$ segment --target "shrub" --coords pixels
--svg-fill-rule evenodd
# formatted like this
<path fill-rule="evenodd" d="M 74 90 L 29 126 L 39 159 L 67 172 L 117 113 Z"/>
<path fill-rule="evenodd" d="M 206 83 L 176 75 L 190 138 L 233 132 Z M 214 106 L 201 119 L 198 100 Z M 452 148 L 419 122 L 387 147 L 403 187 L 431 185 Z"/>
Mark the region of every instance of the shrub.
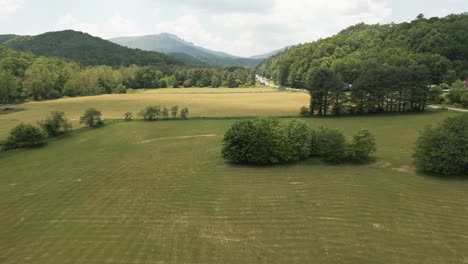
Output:
<path fill-rule="evenodd" d="M 162 118 L 166 120 L 169 119 L 169 109 L 165 107 L 162 109 Z"/>
<path fill-rule="evenodd" d="M 117 94 L 124 94 L 128 92 L 126 91 L 128 91 L 126 86 L 122 84 L 118 84 L 114 89 L 113 87 L 112 93 Z"/>
<path fill-rule="evenodd" d="M 292 149 L 292 160 L 298 161 L 305 159 L 309 157 L 311 153 L 311 141 L 312 137 L 311 130 L 304 121 L 300 120 L 291 120 L 286 125 L 286 129 L 287 137 Z"/>
<path fill-rule="evenodd" d="M 101 118 L 102 114 L 102 113 L 94 108 L 90 108 L 85 111 L 84 115 L 80 117 L 80 124 L 84 124 L 89 127 L 93 127 L 98 126 L 103 124 L 103 122 Z"/>
<path fill-rule="evenodd" d="M 442 97 L 444 88 L 445 89 L 450 89 L 450 85 L 449 87 L 448 85 L 444 83 L 431 89 L 428 94 L 428 100 L 429 102 L 438 104 L 442 102 L 443 101 L 443 97 Z"/>
<path fill-rule="evenodd" d="M 159 106 L 149 106 L 147 107 L 139 113 L 139 116 L 143 117 L 144 120 L 151 121 L 158 119 L 161 114 L 161 107 Z"/>
<path fill-rule="evenodd" d="M 357 162 L 363 162 L 368 161 L 373 153 L 377 151 L 377 146 L 375 140 L 375 136 L 367 129 L 361 129 L 353 136 L 353 140 L 348 146 L 348 156 L 349 160 Z"/>
<path fill-rule="evenodd" d="M 291 161 L 298 161 L 306 159 L 311 156 L 315 156 L 327 162 L 336 164 L 350 160 L 353 161 L 364 161 L 370 159 L 370 155 L 376 151 L 375 137 L 371 132 L 366 129 L 359 130 L 354 136 L 352 142 L 348 145 L 342 131 L 335 129 L 330 129 L 322 127 L 316 130 L 311 130 L 303 120 L 292 120 L 285 123 L 280 123 L 276 118 L 260 118 L 253 121 L 241 121 L 234 124 L 226 133 L 224 138 L 222 154 L 225 159 L 237 164 L 245 164 L 266 165 L 284 163 Z"/>
<path fill-rule="evenodd" d="M 23 148 L 36 146 L 44 143 L 46 136 L 39 128 L 31 125 L 20 124 L 16 126 L 16 127 L 12 129 L 8 138 L 4 144 L 5 149 Z"/>
<path fill-rule="evenodd" d="M 47 94 L 47 99 L 57 99 L 61 97 L 62 96 L 60 92 L 56 90 L 50 90 Z"/>
<path fill-rule="evenodd" d="M 189 113 L 189 109 L 187 108 L 183 108 L 185 109 L 182 109 L 180 113 L 180 117 L 183 119 L 188 119 Z"/>
<path fill-rule="evenodd" d="M 305 106 L 304 106 L 302 107 L 301 107 L 300 111 L 300 115 L 304 117 L 312 115 L 311 114 L 309 108 Z"/>
<path fill-rule="evenodd" d="M 282 127 L 277 119 L 269 118 L 260 118 L 253 121 L 241 121 L 236 123 L 229 129 L 225 135 L 222 153 L 224 158 L 236 164 L 253 164 L 260 165 L 275 164 L 290 161 L 293 155 L 291 146 L 288 139 L 283 126 Z"/>
<path fill-rule="evenodd" d="M 459 175 L 468 173 L 468 115 L 462 115 L 455 117 L 449 118 L 436 127 L 428 127 L 422 131 L 416 143 L 414 157 L 416 166 L 422 171 L 439 175 Z"/>
<path fill-rule="evenodd" d="M 44 120 L 39 123 L 41 128 L 42 128 L 50 138 L 56 137 L 62 134 L 68 133 L 71 130 L 72 126 L 68 119 L 65 116 L 64 112 L 60 112 L 57 111 L 53 112 Z"/>
<path fill-rule="evenodd" d="M 124 114 L 124 117 L 125 121 L 131 121 L 133 118 L 133 114 L 132 112 L 128 112 Z"/>
<path fill-rule="evenodd" d="M 463 82 L 464 81 L 458 80 L 453 83 L 447 96 L 448 101 L 452 104 L 457 104 L 464 105 L 468 104 L 466 96 L 464 98 L 464 96 L 468 90 L 465 86 Z"/>
<path fill-rule="evenodd" d="M 347 157 L 346 152 L 347 147 L 346 143 L 346 139 L 341 130 L 332 129 L 321 127 L 317 130 L 312 132 L 311 151 L 312 154 L 319 157 L 325 161 L 331 163 L 340 163 L 346 160 Z"/>
<path fill-rule="evenodd" d="M 176 119 L 178 116 L 179 107 L 180 106 L 176 105 L 172 107 L 171 110 L 171 114 L 172 118 Z"/>

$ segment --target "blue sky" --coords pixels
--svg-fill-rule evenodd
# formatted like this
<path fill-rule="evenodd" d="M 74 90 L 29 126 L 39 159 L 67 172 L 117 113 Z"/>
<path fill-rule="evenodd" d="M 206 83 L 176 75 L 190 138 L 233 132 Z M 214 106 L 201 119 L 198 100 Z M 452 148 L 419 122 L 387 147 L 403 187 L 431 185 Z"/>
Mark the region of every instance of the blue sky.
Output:
<path fill-rule="evenodd" d="M 83 31 L 105 38 L 154 34 L 165 32 L 176 34 L 186 40 L 211 49 L 225 51 L 236 55 L 247 56 L 259 54 L 293 44 L 308 42 L 335 34 L 342 29 L 359 22 L 372 23 L 382 23 L 412 21 L 420 12 L 428 16 L 444 16 L 451 13 L 462 13 L 468 11 L 468 0 L 446 0 L 442 1 L 404 0 L 216 0 L 137 0 L 131 1 L 113 0 L 82 0 L 78 1 L 40 0 L 0 0 L 0 34 L 12 33 L 33 35 L 49 31 L 72 29 Z"/>

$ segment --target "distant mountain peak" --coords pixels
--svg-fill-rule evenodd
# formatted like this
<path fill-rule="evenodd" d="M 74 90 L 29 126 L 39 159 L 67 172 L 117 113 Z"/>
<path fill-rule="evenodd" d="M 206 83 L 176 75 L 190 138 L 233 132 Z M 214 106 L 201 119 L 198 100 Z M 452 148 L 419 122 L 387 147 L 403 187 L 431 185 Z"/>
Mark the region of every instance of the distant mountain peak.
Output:
<path fill-rule="evenodd" d="M 135 48 L 143 50 L 162 52 L 168 54 L 178 54 L 179 58 L 183 54 L 189 55 L 207 65 L 214 66 L 248 66 L 255 67 L 264 59 L 250 58 L 243 58 L 220 51 L 216 51 L 201 47 L 187 41 L 180 37 L 170 33 L 160 33 L 160 34 L 135 37 L 126 37 L 109 39 L 114 43 L 131 48 Z"/>

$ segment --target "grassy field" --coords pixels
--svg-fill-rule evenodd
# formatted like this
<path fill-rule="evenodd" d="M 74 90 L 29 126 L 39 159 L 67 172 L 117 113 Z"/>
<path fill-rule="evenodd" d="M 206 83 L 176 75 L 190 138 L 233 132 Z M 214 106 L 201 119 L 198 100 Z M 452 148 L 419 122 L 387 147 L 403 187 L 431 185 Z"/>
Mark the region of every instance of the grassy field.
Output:
<path fill-rule="evenodd" d="M 103 112 L 103 117 L 110 119 L 121 119 L 126 112 L 132 112 L 136 115 L 141 110 L 149 105 L 159 105 L 169 107 L 176 105 L 190 108 L 191 116 L 212 117 L 237 116 L 278 115 L 289 116 L 297 114 L 301 106 L 308 105 L 308 94 L 299 92 L 280 92 L 272 88 L 249 88 L 233 89 L 225 88 L 213 89 L 205 88 L 148 90 L 133 94 L 95 96 L 91 97 L 68 98 L 50 101 L 26 103 L 15 107 L 26 111 L 0 115 L 0 139 L 4 139 L 12 127 L 21 122 L 36 124 L 52 111 L 64 111 L 68 118 L 72 120 L 75 128 L 79 126 L 79 118 L 87 108 L 94 107 Z"/>
<path fill-rule="evenodd" d="M 236 120 L 204 120 L 115 123 L 99 129 L 85 131 L 54 142 L 43 148 L 0 155 L 0 263 L 318 263 L 468 263 L 468 180 L 435 178 L 416 173 L 411 162 L 412 147 L 420 127 L 442 120 L 452 114 L 446 111 L 425 114 L 313 119 L 306 119 L 310 124 L 342 128 L 348 136 L 363 126 L 370 129 L 377 135 L 379 150 L 374 164 L 330 166 L 315 160 L 275 167 L 244 167 L 227 164 L 220 158 L 221 142 L 224 132 Z M 271 108 L 260 108 L 263 113 L 293 114 L 303 101 L 295 98 L 298 94 L 281 94 L 277 99 L 298 100 L 298 105 L 272 104 Z M 210 113 L 190 95 L 186 95 L 187 105 L 203 113 Z M 251 115 L 256 114 L 231 104 L 233 115 Z M 216 95 L 221 107 L 231 98 Z M 139 110 L 139 103 L 125 101 Z M 245 100 L 257 101 L 249 93 Z"/>

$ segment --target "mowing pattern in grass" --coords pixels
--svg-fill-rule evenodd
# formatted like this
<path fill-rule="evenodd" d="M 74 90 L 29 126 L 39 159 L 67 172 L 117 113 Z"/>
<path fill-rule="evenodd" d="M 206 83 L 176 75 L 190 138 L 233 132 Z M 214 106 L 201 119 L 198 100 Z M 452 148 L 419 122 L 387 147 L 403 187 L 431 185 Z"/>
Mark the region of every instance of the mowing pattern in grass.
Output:
<path fill-rule="evenodd" d="M 307 93 L 297 92 L 280 92 L 272 88 L 240 88 L 236 89 L 220 88 L 213 89 L 205 88 L 191 88 L 189 89 L 170 89 L 148 90 L 137 94 L 107 95 L 90 97 L 68 98 L 58 100 L 26 103 L 16 107 L 25 109 L 25 111 L 6 115 L 0 115 L 0 140 L 6 138 L 10 129 L 21 122 L 35 124 L 46 116 L 52 111 L 63 111 L 72 122 L 74 127 L 79 127 L 79 118 L 87 108 L 94 107 L 101 111 L 104 119 L 122 119 L 125 112 L 138 113 L 148 105 L 159 105 L 169 107 L 176 105 L 190 108 L 191 117 L 216 117 L 239 116 L 275 115 L 288 116 L 297 115 L 300 107 L 308 104 L 309 99 Z"/>
<path fill-rule="evenodd" d="M 448 117 L 450 113 L 437 114 L 308 120 L 317 124 L 344 128 L 348 136 L 360 127 L 367 127 L 376 133 L 380 149 L 377 163 L 360 166 L 329 166 L 313 160 L 301 163 L 269 168 L 238 167 L 225 164 L 220 155 L 222 134 L 234 121 L 208 120 L 150 123 L 140 122 L 118 123 L 50 143 L 47 147 L 0 156 L 0 226 L 0 263 L 240 263 L 437 263 L 467 263 L 468 256 L 468 181 L 452 179 L 438 179 L 415 174 L 410 164 L 411 149 L 418 127 Z"/>

